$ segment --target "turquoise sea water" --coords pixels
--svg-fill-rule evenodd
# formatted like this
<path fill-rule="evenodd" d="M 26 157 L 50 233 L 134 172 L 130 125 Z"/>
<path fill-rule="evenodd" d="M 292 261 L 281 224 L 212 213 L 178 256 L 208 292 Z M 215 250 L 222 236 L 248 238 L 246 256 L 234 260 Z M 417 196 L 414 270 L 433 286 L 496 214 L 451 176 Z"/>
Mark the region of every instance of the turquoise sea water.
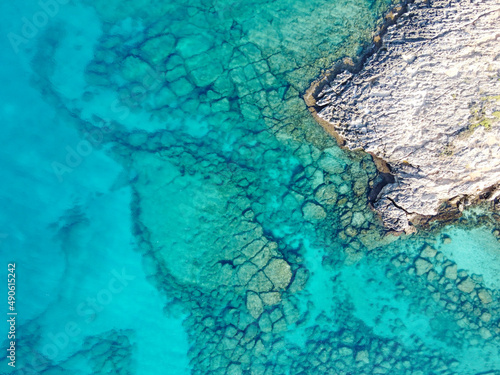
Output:
<path fill-rule="evenodd" d="M 359 54 L 389 2 L 340 1 L 203 1 L 181 2 L 159 1 L 56 1 L 1 4 L 1 133 L 0 164 L 4 175 L 1 186 L 0 235 L 2 280 L 6 280 L 7 263 L 16 262 L 16 368 L 5 356 L 0 359 L 0 373 L 41 374 L 469 374 L 500 371 L 500 331 L 498 218 L 485 207 L 470 210 L 454 224 L 408 236 L 387 235 L 367 203 L 367 191 L 377 172 L 370 156 L 342 151 L 311 118 L 301 97 L 310 82 L 339 58 Z M 3 349 L 8 347 L 6 322 L 0 333 Z M 7 314 L 7 281 L 1 285 Z"/>

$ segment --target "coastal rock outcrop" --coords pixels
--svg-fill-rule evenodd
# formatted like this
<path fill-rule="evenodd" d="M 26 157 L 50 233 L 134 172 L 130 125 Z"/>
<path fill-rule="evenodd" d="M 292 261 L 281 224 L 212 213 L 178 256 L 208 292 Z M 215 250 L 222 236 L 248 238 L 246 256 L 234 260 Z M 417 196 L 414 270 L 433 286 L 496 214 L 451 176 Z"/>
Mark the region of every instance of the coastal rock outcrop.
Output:
<path fill-rule="evenodd" d="M 319 83 L 313 84 L 312 97 L 308 104 L 322 125 L 349 149 L 362 149 L 387 163 L 395 179 L 383 187 L 373 201 L 387 228 L 398 231 L 409 230 L 412 225 L 440 215 L 455 216 L 467 205 L 482 200 L 498 200 L 500 193 L 500 8 L 497 1 L 418 1 L 412 4 L 386 29 L 384 35 L 374 37 L 373 51 L 359 67 L 349 69 L 337 68 Z M 392 12 L 385 19 L 395 17 Z"/>

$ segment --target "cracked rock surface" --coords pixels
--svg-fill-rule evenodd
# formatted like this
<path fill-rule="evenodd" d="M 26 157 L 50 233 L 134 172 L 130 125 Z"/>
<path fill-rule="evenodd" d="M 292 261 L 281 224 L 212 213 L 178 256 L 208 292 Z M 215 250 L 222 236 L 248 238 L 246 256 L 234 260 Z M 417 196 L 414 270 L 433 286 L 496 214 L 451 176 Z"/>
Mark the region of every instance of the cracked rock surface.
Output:
<path fill-rule="evenodd" d="M 367 59 L 359 73 L 342 72 L 334 77 L 315 98 L 319 117 L 334 127 L 349 149 L 362 149 L 386 161 L 395 177 L 395 182 L 385 185 L 374 205 L 381 215 L 386 227 L 395 230 L 405 230 L 423 217 L 433 217 L 442 213 L 446 206 L 459 213 L 464 205 L 483 199 L 496 200 L 499 195 L 498 185 L 500 178 L 500 4 L 496 1 L 470 2 L 460 1 L 434 1 L 429 5 L 425 2 L 416 2 L 390 27 L 382 38 L 381 47 Z"/>

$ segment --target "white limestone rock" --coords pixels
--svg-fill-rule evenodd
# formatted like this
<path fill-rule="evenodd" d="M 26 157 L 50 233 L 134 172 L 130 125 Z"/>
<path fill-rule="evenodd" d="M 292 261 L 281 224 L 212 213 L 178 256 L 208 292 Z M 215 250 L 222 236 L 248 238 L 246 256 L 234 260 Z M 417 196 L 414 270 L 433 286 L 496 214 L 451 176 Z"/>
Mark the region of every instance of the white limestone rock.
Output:
<path fill-rule="evenodd" d="M 316 96 L 316 109 L 320 118 L 334 127 L 349 149 L 362 149 L 386 161 L 391 167 L 396 181 L 384 187 L 374 207 L 379 211 L 386 226 L 390 229 L 402 231 L 408 228 L 412 222 L 442 214 L 442 203 L 449 202 L 454 213 L 458 214 L 465 204 L 482 199 L 499 198 L 500 166 L 500 28 L 500 8 L 496 0 L 474 1 L 432 1 L 430 6 L 420 0 L 409 6 L 409 11 L 398 19 L 382 38 L 383 47 L 365 61 L 364 66 L 359 73 L 335 79 Z M 330 168 L 329 163 L 325 163 L 326 170 Z"/>

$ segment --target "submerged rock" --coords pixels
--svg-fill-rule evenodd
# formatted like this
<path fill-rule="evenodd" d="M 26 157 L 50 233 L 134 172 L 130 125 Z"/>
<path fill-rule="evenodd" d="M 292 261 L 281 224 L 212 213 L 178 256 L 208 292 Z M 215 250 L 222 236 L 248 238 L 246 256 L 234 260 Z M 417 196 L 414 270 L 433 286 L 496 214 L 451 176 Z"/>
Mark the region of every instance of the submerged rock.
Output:
<path fill-rule="evenodd" d="M 305 220 L 309 221 L 314 222 L 320 221 L 326 218 L 326 213 L 322 206 L 316 204 L 312 202 L 308 202 L 306 203 L 305 203 L 302 209 L 303 215 Z"/>
<path fill-rule="evenodd" d="M 433 258 L 436 256 L 437 252 L 437 251 L 428 245 L 422 250 L 421 255 L 424 258 Z"/>
<path fill-rule="evenodd" d="M 484 290 L 479 291 L 478 295 L 480 299 L 483 304 L 488 304 L 492 302 L 493 300 L 491 295 L 488 291 L 483 289 Z"/>
<path fill-rule="evenodd" d="M 262 301 L 259 296 L 255 293 L 248 293 L 247 298 L 246 305 L 248 310 L 252 316 L 256 319 L 258 319 L 264 310 Z"/>
<path fill-rule="evenodd" d="M 400 231 L 439 215 L 446 217 L 459 215 L 464 206 L 485 199 L 497 199 L 500 195 L 500 66 L 499 53 L 500 13 L 494 0 L 468 2 L 418 1 L 408 6 L 408 11 L 400 17 L 394 25 L 388 27 L 385 35 L 376 37 L 374 41 L 380 48 L 368 58 L 356 74 L 345 71 L 313 85 L 310 92 L 315 98 L 305 95 L 308 103 L 322 125 L 350 149 L 362 149 L 387 162 L 396 180 L 385 186 L 374 205 L 388 228 Z M 328 157 L 319 165 L 329 171 L 338 170 Z M 344 68 L 338 65 L 335 74 Z"/>
<path fill-rule="evenodd" d="M 432 264 L 426 260 L 421 258 L 420 258 L 415 261 L 416 273 L 418 276 L 422 275 L 426 273 L 432 268 Z"/>
<path fill-rule="evenodd" d="M 457 276 L 457 266 L 455 263 L 454 265 L 448 266 L 445 270 L 445 277 L 452 280 L 456 280 Z"/>
<path fill-rule="evenodd" d="M 465 293 L 471 293 L 474 289 L 476 285 L 475 284 L 473 280 L 469 277 L 463 281 L 457 286 L 459 290 L 460 290 Z"/>
<path fill-rule="evenodd" d="M 265 305 L 275 305 L 281 302 L 281 296 L 279 292 L 270 292 L 266 293 L 262 293 L 260 296 Z"/>
<path fill-rule="evenodd" d="M 272 330 L 272 322 L 269 316 L 269 315 L 270 314 L 264 313 L 259 320 L 259 326 L 263 333 L 271 332 Z"/>
<path fill-rule="evenodd" d="M 290 282 L 292 275 L 291 271 L 290 266 L 285 260 L 281 259 L 273 259 L 269 264 L 264 270 L 264 272 L 269 279 L 273 284 L 276 289 L 286 289 Z"/>

